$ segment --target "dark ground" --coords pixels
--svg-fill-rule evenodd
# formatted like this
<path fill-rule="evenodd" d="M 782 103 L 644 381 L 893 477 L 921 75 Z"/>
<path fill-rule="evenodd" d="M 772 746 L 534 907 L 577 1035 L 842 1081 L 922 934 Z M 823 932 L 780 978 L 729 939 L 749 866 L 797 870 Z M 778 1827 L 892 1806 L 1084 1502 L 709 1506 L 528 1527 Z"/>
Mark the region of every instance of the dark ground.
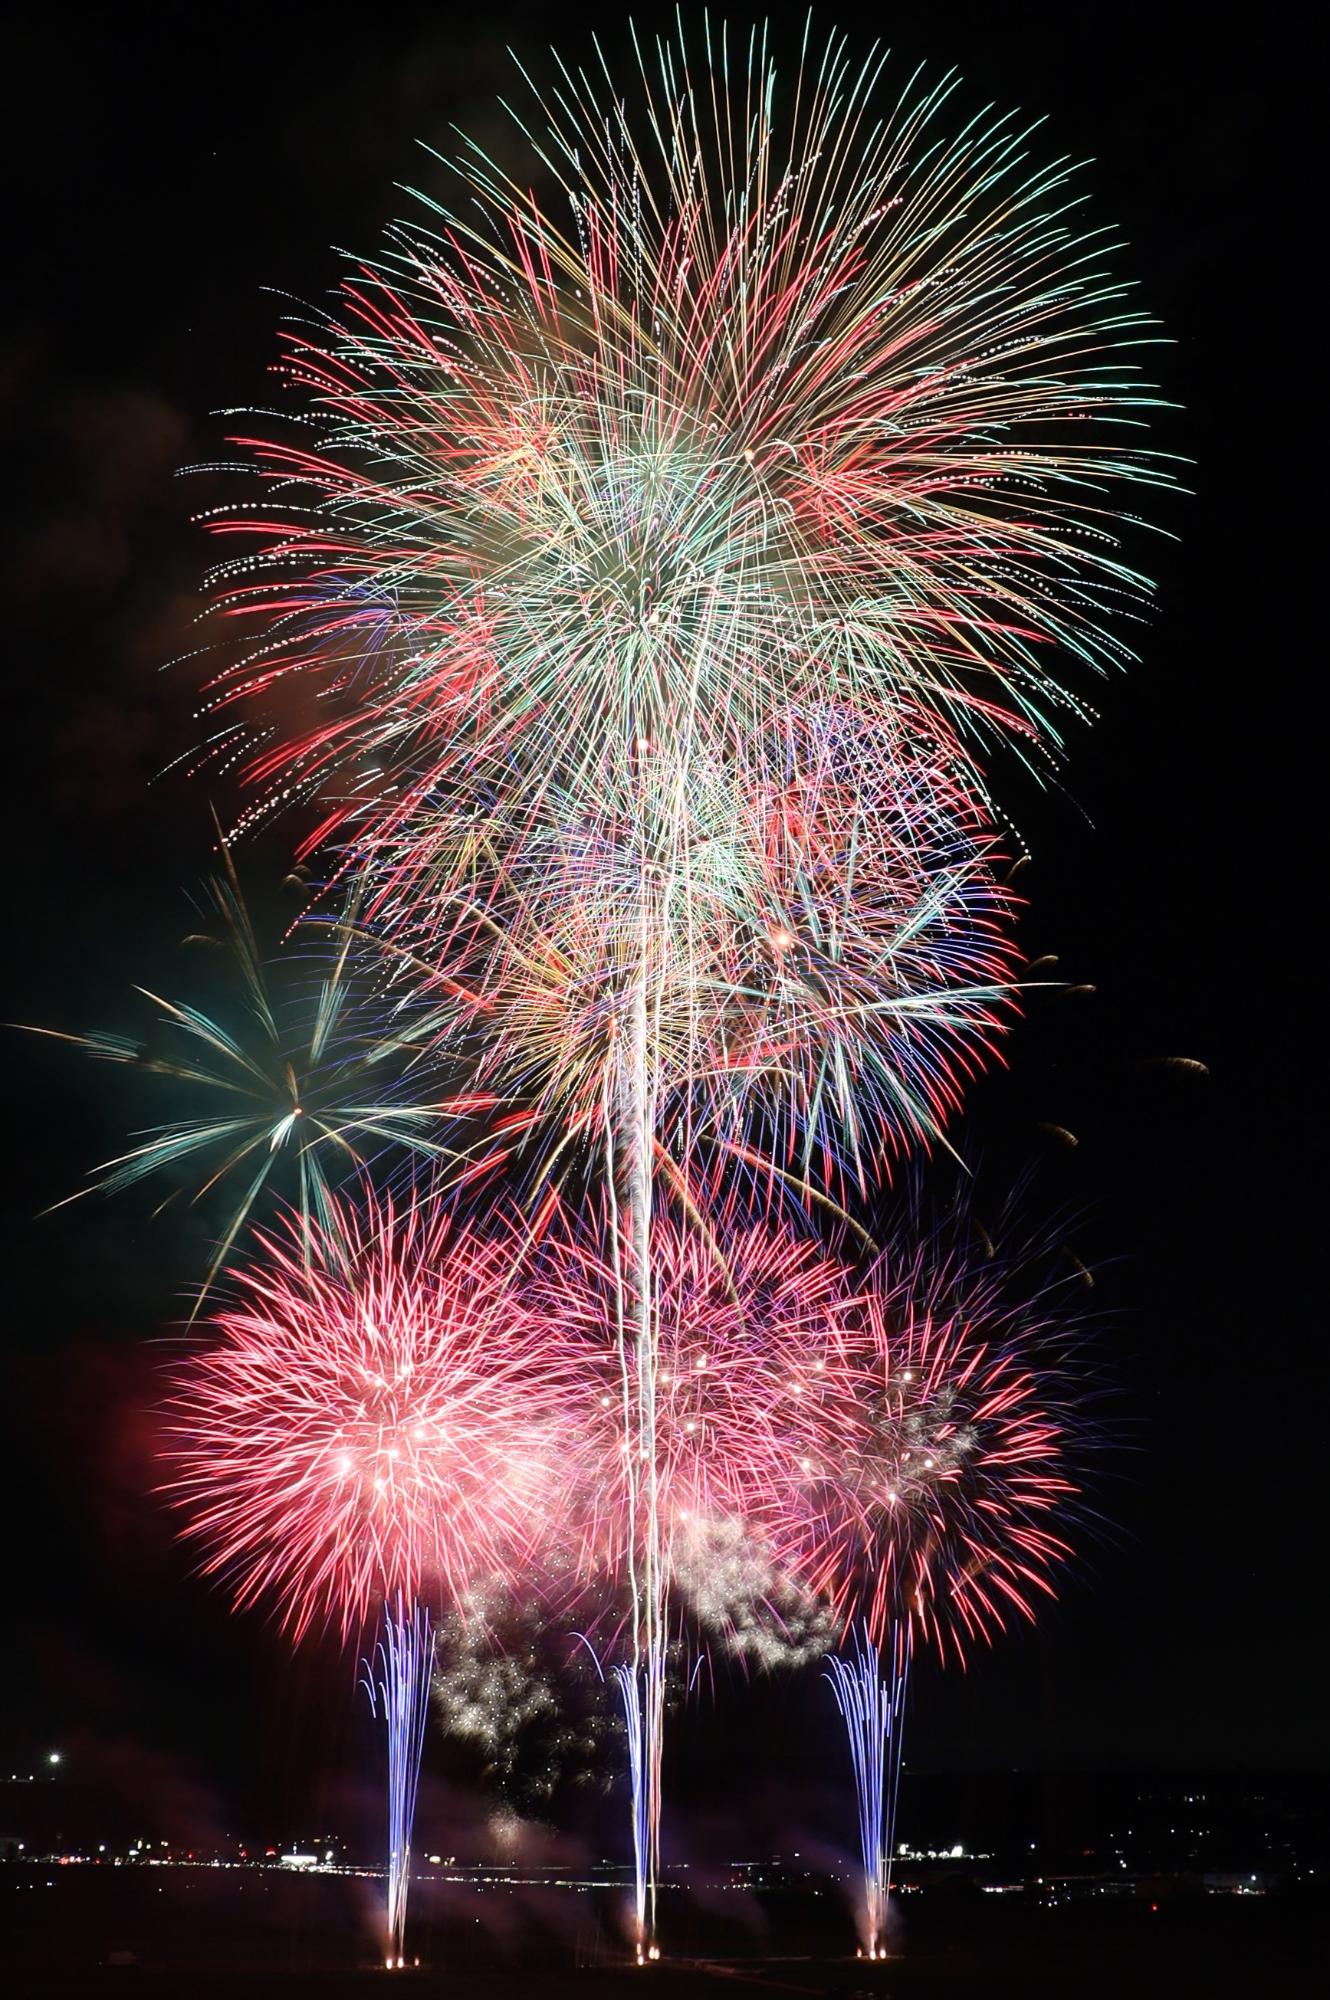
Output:
<path fill-rule="evenodd" d="M 409 1993 L 504 2000 L 616 1999 L 648 1983 L 653 2000 L 740 1989 L 758 1995 L 807 1995 L 823 2000 L 947 2000 L 969 1995 L 1098 2000 L 1098 1996 L 1296 1996 L 1322 1990 L 1324 1922 L 1311 1899 L 1176 1894 L 1142 1895 L 1042 1909 L 1024 1897 L 1002 1901 L 961 1890 L 906 1898 L 895 1958 L 872 1968 L 845 1956 L 845 1909 L 829 1900 L 800 1907 L 794 1898 L 743 1899 L 742 1924 L 680 1904 L 662 1914 L 678 1956 L 643 1972 L 619 1963 L 608 1908 L 597 1909 L 595 1894 L 566 1891 L 519 1910 L 509 1892 L 448 1892 L 426 1885 L 413 1901 L 412 1943 L 427 1963 L 410 1977 Z M 352 1878 L 289 1878 L 197 1871 L 158 1880 L 156 1871 L 8 1867 L 0 1873 L 1 1983 L 8 1994 L 63 2000 L 142 1994 L 146 2000 L 197 1994 L 208 2000 L 285 1995 L 301 2000 L 374 1991 L 372 1919 L 382 1885 Z M 138 1963 L 111 1965 L 109 1956 L 133 1951 Z"/>

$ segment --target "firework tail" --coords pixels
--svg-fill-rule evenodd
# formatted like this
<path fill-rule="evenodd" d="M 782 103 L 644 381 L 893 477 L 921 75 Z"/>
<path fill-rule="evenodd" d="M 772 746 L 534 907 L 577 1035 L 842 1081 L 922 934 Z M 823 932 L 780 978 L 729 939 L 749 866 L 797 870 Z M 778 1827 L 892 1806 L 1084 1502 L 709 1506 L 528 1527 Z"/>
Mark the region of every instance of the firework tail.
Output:
<path fill-rule="evenodd" d="M 388 1872 L 385 1961 L 390 1970 L 404 1965 L 404 1936 L 410 1877 L 411 1839 L 429 1701 L 435 1637 L 428 1611 L 414 1601 L 409 1610 L 403 1595 L 384 1604 L 384 1632 L 376 1650 L 377 1669 L 368 1661 L 362 1662 L 364 1682 L 374 1714 L 383 1720 L 388 1738 Z"/>
<path fill-rule="evenodd" d="M 624 1375 L 625 1414 L 629 1415 L 624 1442 L 629 1461 L 630 1501 L 636 1520 L 629 1574 L 633 1598 L 633 1665 L 617 1673 L 629 1728 L 637 1957 L 655 1956 L 661 1798 L 660 1793 L 665 1654 L 665 1579 L 660 1523 L 657 1441 L 657 1346 L 651 1256 L 653 1189 L 654 1094 L 650 1074 L 650 917 L 645 880 L 642 887 L 638 969 L 631 993 L 627 1060 L 618 1093 L 617 1120 L 624 1167 L 624 1218 L 615 1217 L 615 1265 L 620 1356 Z M 625 1326 L 625 1290 L 631 1277 L 632 1325 Z M 636 1395 L 629 1388 L 629 1369 L 635 1376 Z M 626 1236 L 627 1260 L 619 1243 Z"/>
<path fill-rule="evenodd" d="M 855 1782 L 864 1891 L 864 1948 L 870 1960 L 886 1957 L 886 1923 L 895 1841 L 895 1823 L 902 1755 L 909 1660 L 908 1636 L 902 1626 L 896 1625 L 881 1652 L 871 1642 L 866 1631 L 860 1632 L 848 1657 L 834 1656 L 825 1670 L 846 1728 Z"/>
<path fill-rule="evenodd" d="M 631 1817 L 634 1865 L 634 1928 L 636 1955 L 640 1964 L 646 1958 L 648 1927 L 654 1916 L 651 1858 L 652 1848 L 648 1786 L 649 1755 L 644 1720 L 640 1667 L 636 1664 L 618 1663 L 612 1670 L 622 1705 L 628 1744 Z"/>

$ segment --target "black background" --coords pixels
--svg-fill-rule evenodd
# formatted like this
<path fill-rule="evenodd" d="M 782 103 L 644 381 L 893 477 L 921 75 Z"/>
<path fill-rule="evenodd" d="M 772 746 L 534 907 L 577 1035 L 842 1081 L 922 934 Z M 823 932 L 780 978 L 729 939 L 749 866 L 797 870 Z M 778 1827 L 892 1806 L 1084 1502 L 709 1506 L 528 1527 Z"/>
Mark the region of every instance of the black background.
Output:
<path fill-rule="evenodd" d="M 1225 30 L 1211 9 L 987 6 L 903 13 L 898 68 L 959 66 L 969 109 L 991 102 L 1049 115 L 1043 149 L 1094 158 L 1087 185 L 1132 244 L 1128 267 L 1174 342 L 1159 359 L 1165 393 L 1185 406 L 1162 440 L 1193 459 L 1192 495 L 1162 509 L 1181 542 L 1148 550 L 1162 589 L 1140 668 L 1102 690 L 1102 723 L 1073 741 L 1064 796 L 1004 792 L 1033 848 L 1024 937 L 1096 996 L 1037 1002 L 1012 1043 L 1010 1072 L 976 1090 L 968 1129 L 997 1178 L 1033 1160 L 1041 1203 L 1087 1210 L 1078 1246 L 1104 1273 L 1121 1436 L 1097 1495 L 1116 1530 L 1088 1548 L 1058 1607 L 961 1676 L 921 1676 L 909 1753 L 916 1766 L 1314 1766 L 1326 1753 L 1318 1629 L 1325 1465 L 1319 1274 L 1320 938 L 1317 577 L 1310 553 L 1324 321 L 1315 228 L 1305 217 L 1311 112 L 1298 109 L 1312 58 L 1295 10 L 1266 5 Z M 159 670 L 190 641 L 206 547 L 188 518 L 215 490 L 172 473 L 218 449 L 221 405 L 263 404 L 280 289 L 314 298 L 337 280 L 336 245 L 367 249 L 429 171 L 415 139 L 446 146 L 450 121 L 494 139 L 509 42 L 538 64 L 548 42 L 578 53 L 601 15 L 611 50 L 624 44 L 612 9 L 393 7 L 338 18 L 324 9 L 107 10 L 93 20 L 48 9 L 6 33 L 11 92 L 0 393 L 6 456 L 3 605 L 8 1018 L 58 1027 L 135 1026 L 131 982 L 167 982 L 207 855 L 206 787 L 155 774 L 192 741 L 189 670 Z M 6 1038 L 4 1594 L 14 1633 L 0 1653 L 1 1761 L 25 1763 L 50 1744 L 133 1785 L 177 1829 L 333 1813 L 362 1736 L 348 1666 L 330 1646 L 300 1654 L 193 1578 L 145 1484 L 140 1408 L 205 1239 L 204 1223 L 96 1199 L 39 1219 L 144 1113 L 122 1077 L 16 1033 Z M 806 1681 L 700 1716 L 685 1789 L 742 1792 L 806 1728 L 817 1759 L 823 1695 Z M 276 880 L 286 857 L 274 838 L 241 857 L 252 883 Z M 1205 1061 L 1208 1080 L 1157 1063 L 1177 1054 Z"/>

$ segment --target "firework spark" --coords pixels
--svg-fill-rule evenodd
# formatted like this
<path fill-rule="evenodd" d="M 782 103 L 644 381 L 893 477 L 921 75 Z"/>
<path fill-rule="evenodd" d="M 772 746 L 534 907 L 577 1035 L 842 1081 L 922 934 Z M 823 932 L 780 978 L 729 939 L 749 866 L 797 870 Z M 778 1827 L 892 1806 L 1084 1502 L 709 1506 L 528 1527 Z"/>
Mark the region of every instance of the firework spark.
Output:
<path fill-rule="evenodd" d="M 505 1802 L 528 1818 L 545 1810 L 563 1783 L 604 1785 L 603 1752 L 611 1722 L 604 1696 L 604 1674 L 594 1653 L 563 1627 L 558 1615 L 558 1594 L 572 1595 L 564 1559 L 563 1574 L 551 1579 L 548 1567 L 541 1591 L 516 1594 L 498 1579 L 470 1591 L 466 1605 L 448 1610 L 439 1620 L 434 1692 L 436 1716 L 445 1732 L 481 1752 L 486 1780 L 495 1784 Z M 585 1592 L 577 1592 L 583 1610 Z"/>
<path fill-rule="evenodd" d="M 822 1657 L 835 1643 L 838 1631 L 830 1610 L 777 1564 L 770 1549 L 757 1540 L 745 1520 L 730 1518 L 691 1522 L 678 1528 L 671 1542 L 671 1571 L 680 1598 L 708 1636 L 715 1636 L 733 1658 L 769 1670 L 800 1668 Z"/>

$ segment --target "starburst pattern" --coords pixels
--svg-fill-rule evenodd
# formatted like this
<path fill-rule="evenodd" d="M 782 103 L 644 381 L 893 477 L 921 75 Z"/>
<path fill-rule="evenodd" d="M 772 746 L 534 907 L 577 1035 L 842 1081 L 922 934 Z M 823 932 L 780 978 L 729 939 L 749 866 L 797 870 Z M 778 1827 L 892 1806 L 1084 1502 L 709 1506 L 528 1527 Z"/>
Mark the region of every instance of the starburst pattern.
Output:
<path fill-rule="evenodd" d="M 320 831 L 400 828 L 481 769 L 534 800 L 550 780 L 593 799 L 627 773 L 641 741 L 672 740 L 691 751 L 762 736 L 774 717 L 829 698 L 876 719 L 922 705 L 959 733 L 1057 741 L 1060 715 L 1080 706 L 1061 678 L 1072 661 L 1095 671 L 1127 656 L 1110 613 L 1137 607 L 1149 587 L 1117 546 L 1114 508 L 1133 487 L 1168 483 L 1168 466 L 1137 437 L 1154 395 L 1137 370 L 1154 330 L 1109 269 L 1113 236 L 1086 223 L 1070 163 L 1033 164 L 1018 121 L 988 114 L 947 138 L 942 115 L 955 79 L 882 103 L 883 58 L 855 70 L 839 37 L 814 56 L 787 104 L 763 37 L 735 45 L 708 29 L 698 50 L 663 43 L 625 96 L 568 70 L 524 127 L 552 205 L 472 148 L 451 165 L 458 192 L 346 280 L 338 306 L 291 331 L 283 375 L 295 398 L 291 437 L 236 440 L 265 483 L 265 498 L 210 522 L 241 549 L 215 576 L 226 611 L 264 634 L 213 682 L 217 753 L 234 760 L 238 735 L 258 733 L 247 767 L 258 813 L 299 794 L 327 799 Z"/>
<path fill-rule="evenodd" d="M 308 960 L 287 961 L 275 975 L 262 949 L 227 844 L 220 841 L 221 872 L 207 884 L 206 912 L 212 928 L 192 935 L 186 943 L 222 953 L 223 981 L 209 981 L 207 1005 L 141 990 L 154 1011 L 150 1036 L 141 1040 L 100 1031 L 75 1036 L 35 1030 L 72 1043 L 95 1060 L 128 1066 L 192 1108 L 149 1129 L 130 1150 L 96 1167 L 83 1193 L 116 1193 L 150 1179 L 173 1182 L 161 1205 L 184 1193 L 195 1203 L 221 1189 L 227 1198 L 221 1227 L 199 1295 L 200 1304 L 260 1203 L 275 1187 L 331 1248 L 337 1237 L 335 1190 L 385 1152 L 422 1161 L 443 1159 L 439 1110 L 445 1095 L 433 1055 L 448 1024 L 439 1009 L 405 988 L 393 993 L 376 965 L 368 978 L 353 956 L 359 906 L 356 890 L 311 976 Z"/>
<path fill-rule="evenodd" d="M 558 1517 L 554 1428 L 564 1411 L 565 1377 L 542 1349 L 542 1330 L 518 1305 L 509 1277 L 520 1239 L 496 1229 L 484 1234 L 451 1225 L 445 1209 L 414 1207 L 399 1215 L 367 1198 L 358 1209 L 338 1206 L 336 1241 L 295 1224 L 278 1235 L 259 1235 L 262 1260 L 233 1274 L 234 1299 L 181 1366 L 169 1410 L 170 1493 L 186 1509 L 188 1532 L 206 1548 L 205 1572 L 223 1575 L 239 1605 L 272 1599 L 296 1638 L 316 1619 L 359 1628 L 376 1596 L 400 1595 L 410 1604 L 430 1588 L 460 1602 L 477 1573 L 526 1574 L 540 1536 Z"/>

